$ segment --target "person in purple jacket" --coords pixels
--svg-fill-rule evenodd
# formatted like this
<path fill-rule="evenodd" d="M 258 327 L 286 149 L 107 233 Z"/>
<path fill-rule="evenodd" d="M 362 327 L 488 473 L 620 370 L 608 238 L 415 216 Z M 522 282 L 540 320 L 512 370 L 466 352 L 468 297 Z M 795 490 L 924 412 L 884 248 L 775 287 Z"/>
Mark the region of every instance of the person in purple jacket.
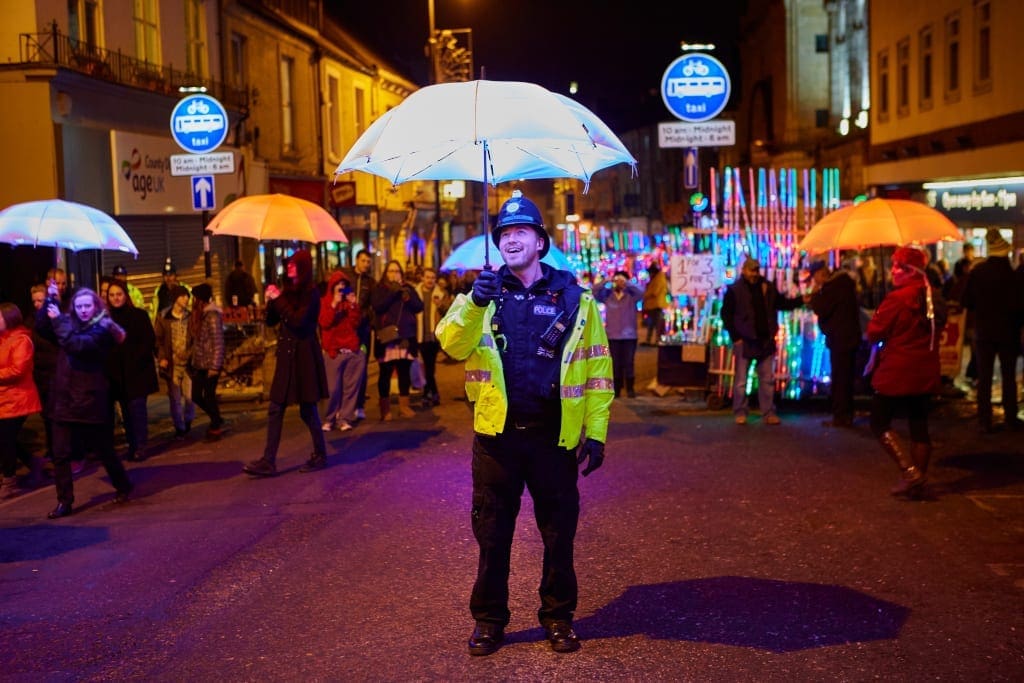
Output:
<path fill-rule="evenodd" d="M 605 304 L 605 325 L 608 338 L 613 367 L 614 394 L 616 398 L 620 397 L 624 385 L 627 397 L 636 398 L 634 383 L 635 375 L 634 364 L 635 354 L 638 342 L 637 305 L 643 298 L 643 291 L 636 285 L 630 282 L 628 273 L 620 270 L 615 272 L 611 282 L 596 282 L 593 287 L 593 293 L 597 302 Z"/>

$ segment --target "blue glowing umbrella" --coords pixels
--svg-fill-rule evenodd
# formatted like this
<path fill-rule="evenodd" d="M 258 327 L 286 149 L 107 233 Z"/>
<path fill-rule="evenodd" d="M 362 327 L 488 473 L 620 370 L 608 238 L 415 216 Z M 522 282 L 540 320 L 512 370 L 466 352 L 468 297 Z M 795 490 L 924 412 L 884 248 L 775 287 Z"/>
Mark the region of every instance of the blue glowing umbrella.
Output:
<path fill-rule="evenodd" d="M 448 257 L 441 266 L 441 270 L 483 270 L 485 262 L 485 251 L 489 237 L 482 235 L 477 235 L 460 244 Z M 556 268 L 573 272 L 573 268 L 564 253 L 551 243 L 549 251 L 540 261 Z"/>

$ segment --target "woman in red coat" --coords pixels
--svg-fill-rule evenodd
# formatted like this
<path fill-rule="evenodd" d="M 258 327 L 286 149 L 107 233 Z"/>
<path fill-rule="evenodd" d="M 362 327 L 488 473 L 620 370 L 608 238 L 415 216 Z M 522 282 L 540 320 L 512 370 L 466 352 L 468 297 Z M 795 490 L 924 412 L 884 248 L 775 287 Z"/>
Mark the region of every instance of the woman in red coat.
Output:
<path fill-rule="evenodd" d="M 41 411 L 40 399 L 33 378 L 33 345 L 30 331 L 24 326 L 21 312 L 14 303 L 0 303 L 0 465 L 2 472 L 0 498 L 11 497 L 17 493 L 16 471 L 17 467 L 16 438 L 28 415 Z"/>
<path fill-rule="evenodd" d="M 885 450 L 897 464 L 901 472 L 901 481 L 890 491 L 895 495 L 917 493 L 924 484 L 931 452 L 927 421 L 930 397 L 940 390 L 939 334 L 946 320 L 945 305 L 939 291 L 929 286 L 925 273 L 927 257 L 922 250 L 902 246 L 894 252 L 892 259 L 893 290 L 886 295 L 868 324 L 867 335 L 870 342 L 879 346 L 871 380 L 875 392 L 871 413 L 871 428 Z M 909 453 L 890 426 L 895 414 L 907 415 L 912 447 Z"/>

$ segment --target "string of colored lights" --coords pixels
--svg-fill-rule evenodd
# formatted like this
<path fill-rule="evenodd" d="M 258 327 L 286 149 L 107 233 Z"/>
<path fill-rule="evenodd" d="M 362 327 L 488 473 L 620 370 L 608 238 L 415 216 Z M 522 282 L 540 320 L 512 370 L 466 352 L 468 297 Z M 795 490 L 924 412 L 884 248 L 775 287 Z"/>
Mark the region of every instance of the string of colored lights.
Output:
<path fill-rule="evenodd" d="M 719 317 L 724 287 L 735 279 L 744 259 L 750 256 L 760 261 L 763 275 L 781 291 L 795 297 L 800 292 L 797 280 L 800 256 L 795 246 L 821 215 L 839 207 L 839 169 L 746 168 L 726 166 L 721 173 L 710 168 L 706 211 L 696 213 L 693 227 L 668 226 L 659 234 L 649 235 L 642 231 L 579 226 L 563 231 L 563 250 L 584 285 L 596 277 L 608 279 L 618 270 L 631 273 L 640 287 L 646 286 L 649 276 L 644 267 L 653 262 L 669 274 L 672 254 L 720 256 L 722 286 L 703 294 L 670 296 L 659 341 L 664 345 L 709 344 L 709 371 L 718 377 L 715 391 L 723 395 L 731 390 L 732 347 Z M 775 376 L 780 395 L 795 399 L 808 392 L 817 393 L 823 384 L 830 383 L 830 369 L 823 339 L 812 311 L 803 308 L 779 314 Z"/>

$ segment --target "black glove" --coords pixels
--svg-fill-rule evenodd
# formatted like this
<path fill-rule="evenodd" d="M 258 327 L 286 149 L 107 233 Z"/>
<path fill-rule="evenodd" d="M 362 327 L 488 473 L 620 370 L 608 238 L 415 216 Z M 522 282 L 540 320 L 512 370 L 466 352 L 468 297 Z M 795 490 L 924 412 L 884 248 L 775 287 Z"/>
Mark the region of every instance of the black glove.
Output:
<path fill-rule="evenodd" d="M 487 306 L 489 302 L 497 298 L 500 293 L 500 281 L 496 272 L 491 270 L 483 270 L 479 274 L 474 282 L 472 289 L 472 299 L 475 304 L 481 307 Z"/>
<path fill-rule="evenodd" d="M 603 465 L 604 455 L 604 444 L 591 438 L 587 438 L 578 452 L 577 461 L 577 465 L 581 464 L 585 461 L 589 461 L 586 467 L 582 472 L 582 476 L 586 476 Z"/>

